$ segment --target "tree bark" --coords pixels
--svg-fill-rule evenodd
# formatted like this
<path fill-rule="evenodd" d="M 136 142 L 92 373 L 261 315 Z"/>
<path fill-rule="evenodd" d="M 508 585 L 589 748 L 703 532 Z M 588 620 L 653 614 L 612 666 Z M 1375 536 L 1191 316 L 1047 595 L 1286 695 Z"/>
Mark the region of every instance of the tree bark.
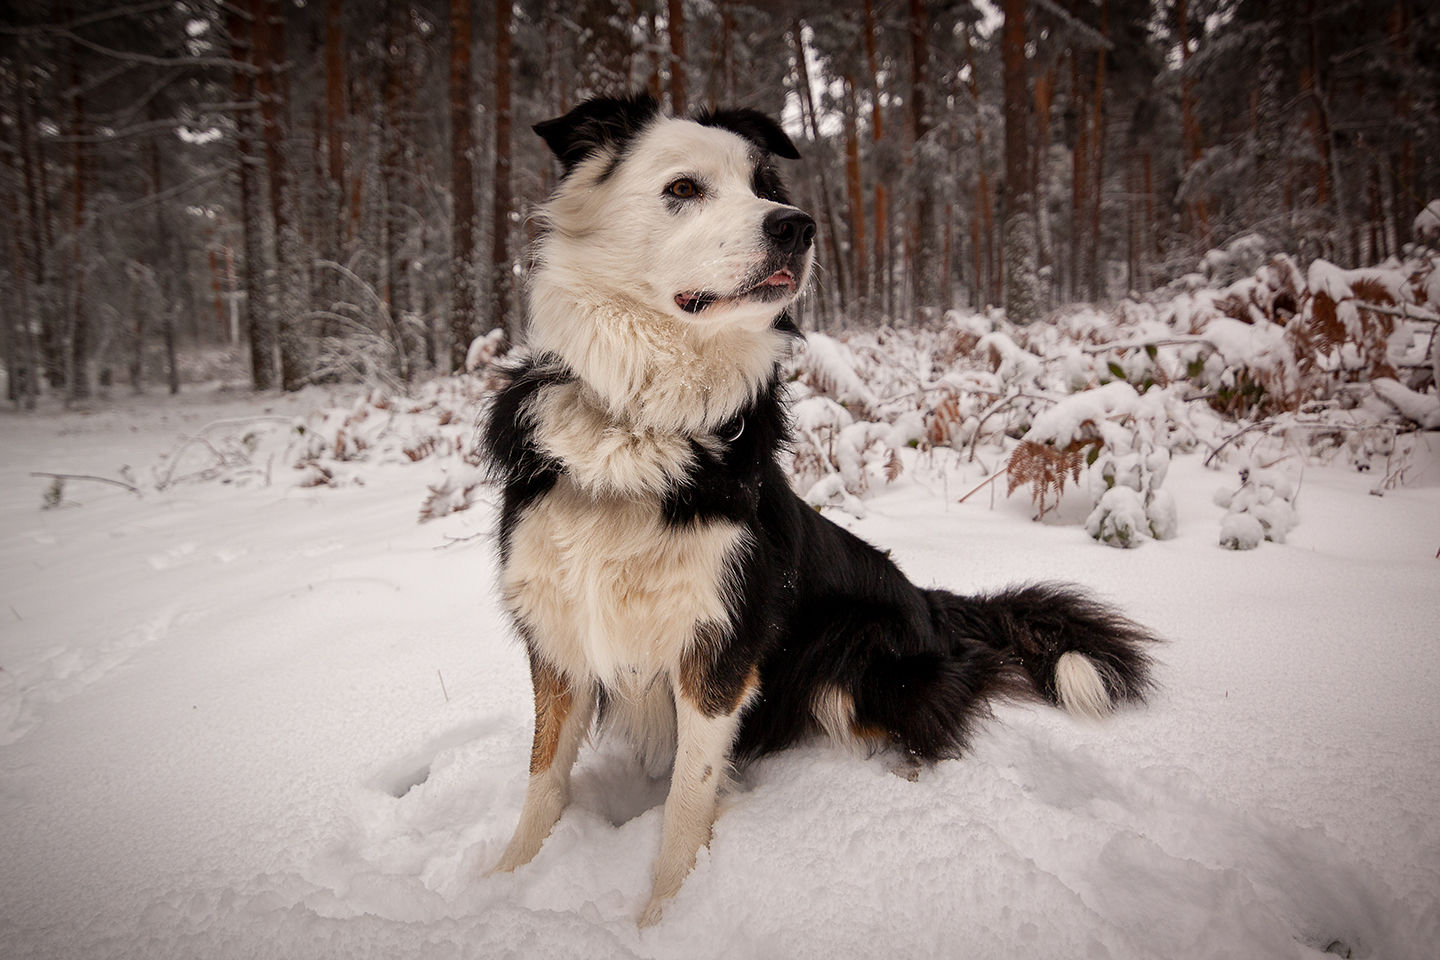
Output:
<path fill-rule="evenodd" d="M 1075 299 L 1088 299 L 1094 294 L 1089 285 L 1090 273 L 1086 267 L 1084 238 L 1088 224 L 1089 190 L 1091 183 L 1089 156 L 1090 150 L 1089 116 L 1080 66 L 1080 55 L 1077 49 L 1071 48 L 1071 93 L 1076 132 L 1075 141 L 1072 151 L 1072 198 L 1070 298 Z"/>
<path fill-rule="evenodd" d="M 1096 53 L 1096 67 L 1092 108 L 1092 170 L 1094 181 L 1093 193 L 1091 197 L 1090 242 L 1087 249 L 1087 260 L 1091 275 L 1090 284 L 1096 296 L 1103 297 L 1105 293 L 1100 259 L 1101 223 L 1103 206 L 1105 146 L 1106 136 L 1104 107 L 1104 97 L 1106 81 L 1107 50 L 1102 46 Z M 1102 37 L 1108 38 L 1108 0 L 1100 0 Z"/>
<path fill-rule="evenodd" d="M 834 286 L 838 312 L 843 315 L 849 307 L 846 295 L 848 274 L 842 254 L 838 218 L 835 214 L 834 202 L 824 159 L 818 157 L 815 165 L 819 190 L 821 194 L 821 219 L 825 222 L 830 251 L 830 264 L 835 281 Z M 802 107 L 802 125 L 810 141 L 813 153 L 821 142 L 815 105 L 811 91 L 808 57 L 804 47 L 802 21 L 796 20 L 790 25 L 796 63 L 796 79 Z"/>
<path fill-rule="evenodd" d="M 515 341 L 512 317 L 511 293 L 514 287 L 513 261 L 510 245 L 512 200 L 511 162 L 511 109 L 512 0 L 495 0 L 495 136 L 493 182 L 492 261 L 492 279 L 494 303 L 493 322 L 504 330 L 504 340 L 507 345 Z"/>
<path fill-rule="evenodd" d="M 84 142 L 88 133 L 78 60 L 73 44 L 66 44 L 70 108 L 70 132 L 73 139 L 71 198 L 72 204 L 70 248 L 71 287 L 68 361 L 67 366 L 68 400 L 85 400 L 91 395 L 88 370 L 90 346 L 90 327 L 85 301 L 85 257 L 87 184 L 90 173 L 88 166 L 88 151 Z"/>
<path fill-rule="evenodd" d="M 977 308 L 994 302 L 997 298 L 994 256 L 994 207 L 992 186 L 984 157 L 985 129 L 980 90 L 977 77 L 978 73 L 971 34 L 972 27 L 967 25 L 963 31 L 963 36 L 968 76 L 967 85 L 974 106 L 975 120 L 974 133 L 977 177 L 971 225 L 972 259 L 974 290 L 974 304 Z"/>
<path fill-rule="evenodd" d="M 1194 111 L 1194 81 L 1184 70 L 1191 56 L 1188 14 L 1188 0 L 1176 0 L 1177 27 L 1181 50 L 1182 169 L 1184 178 L 1188 178 L 1192 168 L 1199 159 L 1202 151 L 1202 139 Z M 1200 249 L 1209 247 L 1209 216 L 1206 202 L 1203 197 L 1196 197 L 1194 188 L 1188 188 L 1190 198 L 1182 206 L 1182 232 L 1192 234 L 1197 231 Z"/>
<path fill-rule="evenodd" d="M 406 300 L 410 260 L 406 253 L 405 200 L 408 194 L 406 187 L 406 145 L 409 140 L 403 117 L 405 83 L 410 51 L 408 7 L 404 4 L 392 4 L 385 25 L 386 47 L 382 127 L 383 156 L 380 168 L 383 196 L 384 264 L 383 299 L 396 345 L 402 380 L 408 381 L 412 365 L 411 334 Z"/>
<path fill-rule="evenodd" d="M 27 358 L 23 393 L 26 409 L 34 409 L 40 386 L 42 359 L 36 333 L 42 338 L 49 327 L 48 312 L 44 308 L 45 251 L 42 222 L 43 200 L 36 166 L 39 162 L 32 125 L 28 87 L 32 80 L 29 64 L 22 60 L 16 66 L 16 117 L 21 189 L 23 193 L 17 204 L 21 226 L 16 237 L 20 265 L 16 274 L 21 278 L 23 338 L 22 348 Z"/>
<path fill-rule="evenodd" d="M 667 29 L 670 51 L 670 95 L 672 111 L 677 116 L 685 113 L 687 109 L 685 32 L 683 0 L 668 0 L 668 10 Z"/>
<path fill-rule="evenodd" d="M 1007 318 L 1016 323 L 1027 324 L 1037 318 L 1039 307 L 1032 190 L 1029 180 L 1031 164 L 1027 146 L 1029 115 L 1031 104 L 1027 73 L 1026 50 L 1027 32 L 1025 0 L 1006 0 L 1004 8 L 1005 19 L 1002 36 L 1004 115 L 1005 121 L 1006 205 L 1004 229 L 1005 299 Z"/>
<path fill-rule="evenodd" d="M 884 138 L 884 114 L 882 106 L 882 89 L 877 48 L 878 26 L 873 7 L 873 0 L 864 0 L 866 64 L 871 83 L 871 130 L 874 187 L 874 259 L 872 276 L 876 304 L 885 318 L 893 314 L 892 296 L 893 282 L 887 218 L 888 208 L 885 179 L 892 172 L 881 168 L 879 159 Z"/>
<path fill-rule="evenodd" d="M 289 180 L 284 148 L 285 137 L 283 87 L 280 77 L 285 65 L 284 7 L 281 0 L 252 0 L 254 60 L 257 69 L 256 88 L 260 104 L 262 135 L 268 179 L 268 197 L 273 228 L 274 266 L 270 281 L 280 359 L 280 384 L 285 391 L 294 391 L 303 386 L 306 375 L 303 341 L 299 329 L 299 316 L 304 272 L 297 226 L 289 208 Z"/>
<path fill-rule="evenodd" d="M 16 124 L 20 127 L 16 151 L 4 151 L 5 164 L 10 172 L 7 202 L 9 244 L 4 252 L 10 259 L 14 284 L 13 298 L 3 309 L 3 340 L 0 344 L 6 359 L 8 400 L 29 410 L 34 410 L 37 372 L 33 333 L 38 326 L 35 310 L 36 296 L 29 245 L 34 242 L 28 216 L 28 174 L 25 155 L 27 132 L 22 126 L 28 123 L 25 88 L 26 70 L 23 64 L 14 64 L 12 70 L 0 69 L 0 78 L 6 78 Z"/>
<path fill-rule="evenodd" d="M 858 138 L 858 105 L 856 101 L 854 77 L 848 74 L 842 79 L 845 98 L 845 133 L 847 194 L 851 224 L 851 252 L 855 283 L 854 298 L 863 310 L 869 295 L 867 261 L 866 222 Z"/>
<path fill-rule="evenodd" d="M 449 94 L 452 210 L 451 221 L 451 287 L 449 329 L 450 337 L 449 368 L 452 373 L 463 371 L 468 347 L 475 334 L 474 230 L 475 200 L 472 178 L 471 0 L 450 0 L 451 45 L 450 52 Z"/>
<path fill-rule="evenodd" d="M 272 272 L 266 261 L 261 193 L 255 174 L 261 159 L 254 154 L 256 109 L 242 106 L 235 114 L 239 214 L 245 267 L 242 323 L 248 341 L 252 384 L 255 390 L 270 390 L 276 383 L 275 334 L 272 308 L 268 302 L 266 276 Z M 232 59 L 247 64 L 252 62 L 253 24 L 246 24 L 247 15 L 234 5 L 226 8 Z M 254 82 L 247 70 L 232 71 L 232 95 L 237 104 L 249 104 L 255 96 Z"/>
<path fill-rule="evenodd" d="M 912 203 L 912 224 L 907 240 L 913 306 L 916 310 L 940 307 L 935 252 L 935 203 L 934 186 L 929 163 L 923 156 L 921 144 L 932 127 L 929 111 L 930 57 L 928 39 L 929 19 L 923 0 L 909 0 L 908 9 L 909 52 L 911 69 L 907 116 L 908 129 L 906 163 Z"/>

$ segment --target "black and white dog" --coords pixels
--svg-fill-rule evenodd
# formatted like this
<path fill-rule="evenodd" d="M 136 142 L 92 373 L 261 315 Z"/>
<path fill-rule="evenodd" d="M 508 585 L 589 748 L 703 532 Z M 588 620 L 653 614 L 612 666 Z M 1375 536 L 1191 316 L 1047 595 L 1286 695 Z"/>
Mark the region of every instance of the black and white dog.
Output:
<path fill-rule="evenodd" d="M 812 734 L 894 750 L 911 763 L 958 756 L 995 696 L 1038 696 L 1078 714 L 1098 715 L 1147 691 L 1146 630 L 1066 585 L 1031 586 L 974 598 L 914 586 L 884 554 L 819 515 L 792 492 L 777 460 L 788 440 L 779 364 L 798 332 L 786 310 L 810 277 L 815 222 L 789 202 L 775 162 L 799 156 L 780 126 L 755 110 L 718 110 L 687 119 L 666 117 L 649 97 L 592 100 L 535 128 L 560 160 L 564 178 L 543 211 L 529 287 L 528 354 L 493 401 L 483 443 L 504 496 L 499 534 L 503 599 L 528 650 L 536 715 L 529 784 L 519 825 L 496 870 L 509 871 L 532 860 L 567 803 L 570 772 L 581 743 L 597 721 L 625 736 L 656 769 L 674 763 L 651 899 L 641 923 L 655 922 L 710 838 L 718 789 L 732 765 L 791 745 Z"/>

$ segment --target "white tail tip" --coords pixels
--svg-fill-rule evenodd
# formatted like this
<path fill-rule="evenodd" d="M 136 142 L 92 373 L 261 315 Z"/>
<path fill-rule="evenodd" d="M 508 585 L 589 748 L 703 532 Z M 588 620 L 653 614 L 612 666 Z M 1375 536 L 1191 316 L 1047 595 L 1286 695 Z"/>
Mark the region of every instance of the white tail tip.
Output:
<path fill-rule="evenodd" d="M 1110 712 L 1113 705 L 1099 670 L 1093 661 L 1079 652 L 1069 651 L 1058 657 L 1055 670 L 1055 682 L 1058 699 L 1061 707 L 1074 716 L 1095 719 L 1100 719 Z"/>

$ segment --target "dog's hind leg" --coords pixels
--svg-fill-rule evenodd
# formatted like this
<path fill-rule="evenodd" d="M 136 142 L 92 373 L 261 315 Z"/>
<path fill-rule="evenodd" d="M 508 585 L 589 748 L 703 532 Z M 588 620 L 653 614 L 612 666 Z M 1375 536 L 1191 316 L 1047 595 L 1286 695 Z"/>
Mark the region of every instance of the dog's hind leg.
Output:
<path fill-rule="evenodd" d="M 592 685 L 574 683 L 532 651 L 530 657 L 536 716 L 528 785 L 520 819 L 509 845 L 491 873 L 511 871 L 529 862 L 536 854 L 568 803 L 570 775 L 580 745 L 589 729 L 594 710 L 594 690 Z"/>
<path fill-rule="evenodd" d="M 700 696 L 693 683 L 686 683 L 684 675 L 676 686 L 677 748 L 671 784 L 664 809 L 662 846 L 653 871 L 652 896 L 639 922 L 644 927 L 659 921 L 664 901 L 675 894 L 692 868 L 699 849 L 710 841 L 719 787 L 728 774 L 732 749 L 745 705 L 758 687 L 756 672 L 750 672 L 737 696 L 730 703 L 720 703 L 713 690 Z"/>

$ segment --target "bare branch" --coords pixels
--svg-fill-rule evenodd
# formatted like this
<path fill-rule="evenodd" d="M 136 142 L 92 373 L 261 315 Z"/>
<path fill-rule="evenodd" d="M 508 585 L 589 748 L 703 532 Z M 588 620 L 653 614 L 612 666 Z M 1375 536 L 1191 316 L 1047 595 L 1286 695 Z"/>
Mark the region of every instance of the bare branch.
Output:
<path fill-rule="evenodd" d="M 70 30 L 57 29 L 56 34 L 103 55 L 130 62 L 165 67 L 219 67 L 254 74 L 259 73 L 258 68 L 251 64 L 225 57 L 214 56 L 198 57 L 162 57 L 131 51 L 126 51 L 108 47 L 82 37 Z"/>
<path fill-rule="evenodd" d="M 93 14 L 77 18 L 61 24 L 50 24 L 27 26 L 0 24 L 0 34 L 5 34 L 21 36 L 64 32 L 126 16 L 138 15 L 172 7 L 172 0 L 151 0 L 151 2 L 137 3 L 129 6 L 115 7 Z"/>
<path fill-rule="evenodd" d="M 96 215 L 96 219 L 104 219 L 129 213 L 188 191 L 194 188 L 221 178 L 238 168 L 238 164 L 228 163 L 214 171 L 200 175 L 166 190 L 152 194 L 135 201 L 100 210 Z"/>

